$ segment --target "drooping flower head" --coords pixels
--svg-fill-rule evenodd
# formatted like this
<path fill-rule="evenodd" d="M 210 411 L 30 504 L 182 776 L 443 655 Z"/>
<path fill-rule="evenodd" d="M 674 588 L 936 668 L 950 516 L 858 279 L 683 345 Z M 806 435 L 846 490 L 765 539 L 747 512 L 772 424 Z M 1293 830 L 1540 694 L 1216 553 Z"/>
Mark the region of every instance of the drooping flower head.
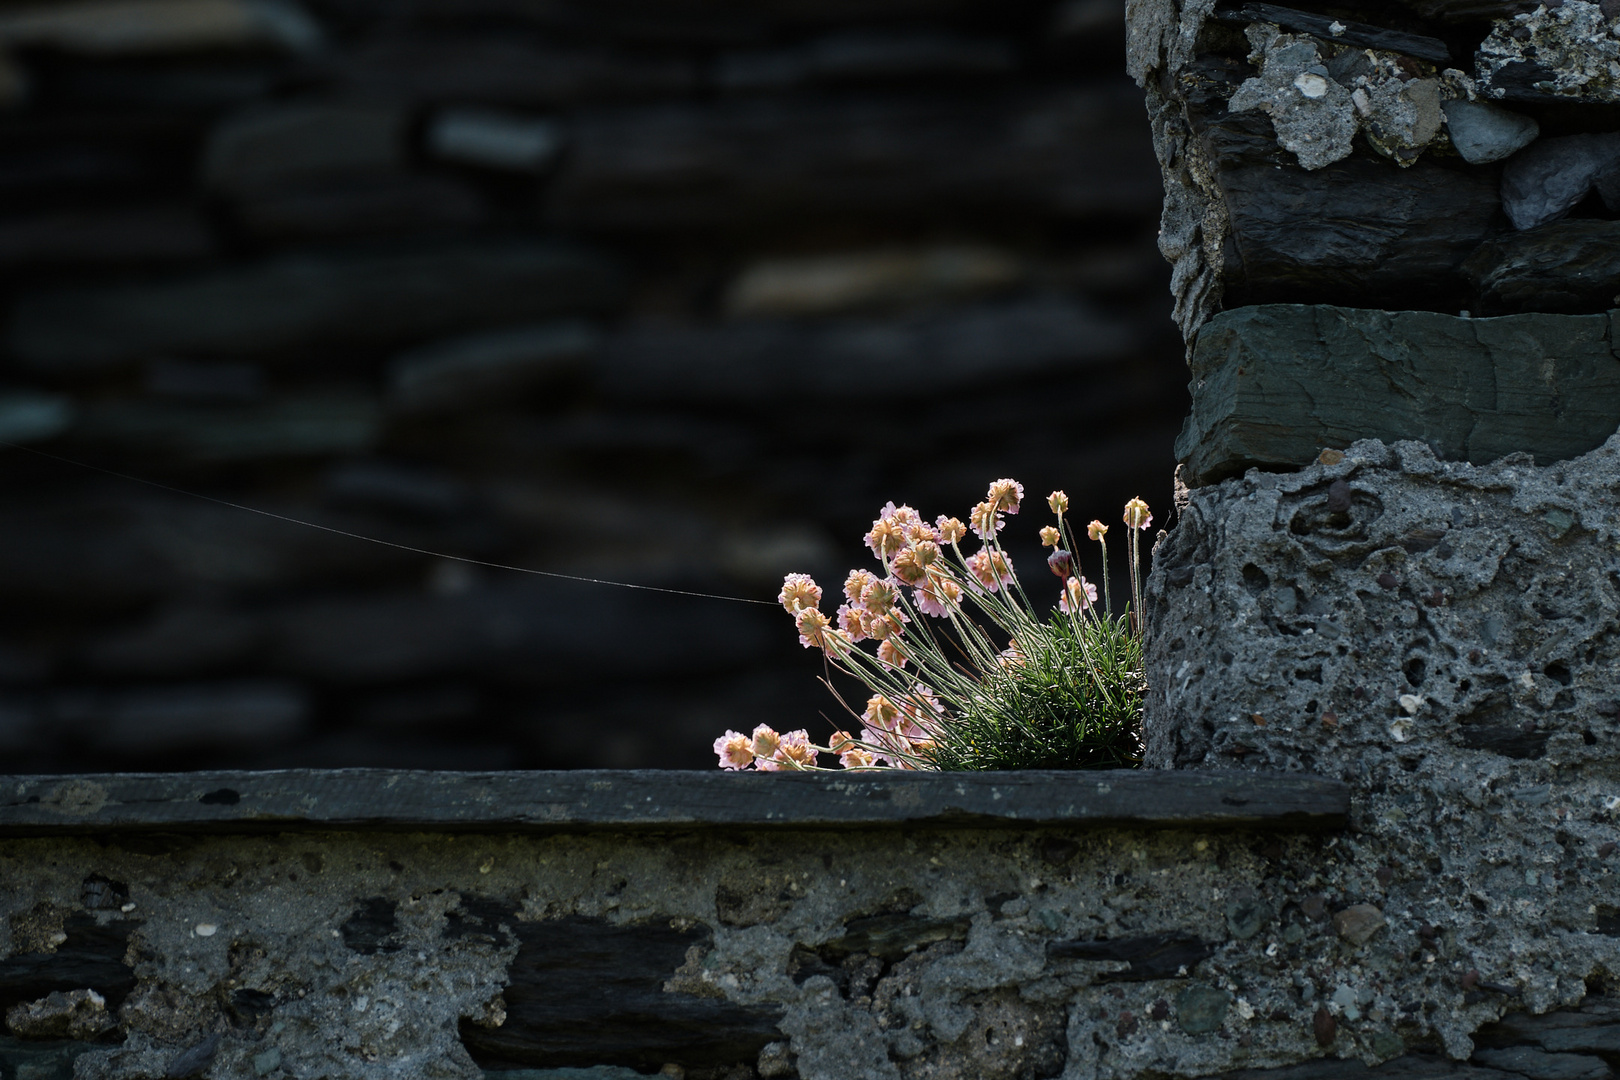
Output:
<path fill-rule="evenodd" d="M 1144 530 L 1151 525 L 1152 519 L 1148 505 L 1138 497 L 1130 500 L 1126 505 L 1123 520 L 1128 527 Z"/>
<path fill-rule="evenodd" d="M 936 562 L 942 556 L 942 551 L 938 543 L 930 538 L 915 543 L 912 549 L 913 556 L 917 565 L 925 568 Z"/>
<path fill-rule="evenodd" d="M 1016 640 L 1011 640 L 1008 648 L 999 653 L 997 659 L 998 665 L 1004 670 L 1011 670 L 1023 666 L 1026 661 L 1025 655 Z"/>
<path fill-rule="evenodd" d="M 939 534 L 935 527 L 921 521 L 917 521 L 904 526 L 905 534 L 908 543 L 919 546 L 924 543 L 937 543 Z"/>
<path fill-rule="evenodd" d="M 1051 526 L 1043 526 L 1040 531 L 1039 535 L 1042 546 L 1056 548 L 1061 541 L 1061 534 L 1058 528 Z"/>
<path fill-rule="evenodd" d="M 967 568 L 977 581 L 988 591 L 993 593 L 1012 580 L 1013 573 L 1010 559 L 1002 552 L 984 548 L 966 559 Z"/>
<path fill-rule="evenodd" d="M 973 532 L 983 540 L 989 540 L 1005 526 L 1001 514 L 996 511 L 995 504 L 988 500 L 975 505 L 970 512 L 969 524 Z"/>
<path fill-rule="evenodd" d="M 876 556 L 882 559 L 892 556 L 909 543 L 908 527 L 922 523 L 920 517 L 914 509 L 908 506 L 897 507 L 891 500 L 882 509 L 865 539 L 868 546 Z"/>
<path fill-rule="evenodd" d="M 860 604 L 866 589 L 874 582 L 878 580 L 875 574 L 863 569 L 856 569 L 850 571 L 844 583 L 843 590 L 846 598 L 850 604 Z"/>
<path fill-rule="evenodd" d="M 996 511 L 1014 515 L 1018 513 L 1024 493 L 1023 485 L 1015 480 L 1009 479 L 999 479 L 989 485 L 987 500 Z"/>
<path fill-rule="evenodd" d="M 1073 558 L 1071 553 L 1062 549 L 1056 549 L 1048 556 L 1047 563 L 1050 570 L 1061 579 L 1067 580 L 1073 575 Z"/>
<path fill-rule="evenodd" d="M 959 519 L 941 514 L 936 523 L 940 543 L 955 543 L 961 540 L 966 534 L 967 528 Z"/>
<path fill-rule="evenodd" d="M 1098 520 L 1093 520 L 1087 527 L 1088 537 L 1095 542 L 1100 542 L 1106 534 L 1109 527 Z"/>
<path fill-rule="evenodd" d="M 900 597 L 899 591 L 894 584 L 887 580 L 874 578 L 863 590 L 860 599 L 863 608 L 875 614 L 886 614 L 898 605 Z"/>
<path fill-rule="evenodd" d="M 1069 497 L 1061 490 L 1054 490 L 1047 498 L 1048 505 L 1052 512 L 1060 517 L 1067 512 L 1069 505 Z"/>
<path fill-rule="evenodd" d="M 751 735 L 751 752 L 756 759 L 770 759 L 776 751 L 780 742 L 780 735 L 767 725 L 759 724 Z"/>
<path fill-rule="evenodd" d="M 830 622 L 827 616 L 815 608 L 804 608 L 797 613 L 795 623 L 800 635 L 799 640 L 804 647 L 826 648 L 828 643 Z"/>
<path fill-rule="evenodd" d="M 783 771 L 797 771 L 815 766 L 819 753 L 810 743 L 807 730 L 800 729 L 783 734 L 773 757 Z"/>
<path fill-rule="evenodd" d="M 878 659 L 887 666 L 897 670 L 903 668 L 907 661 L 905 653 L 894 636 L 881 642 L 877 651 Z"/>
<path fill-rule="evenodd" d="M 862 608 L 845 603 L 837 609 L 836 615 L 839 628 L 847 635 L 852 643 L 857 643 L 869 637 L 868 627 L 872 616 Z"/>
<path fill-rule="evenodd" d="M 916 585 L 922 581 L 927 572 L 926 568 L 919 562 L 916 549 L 907 547 L 901 550 L 893 556 L 890 566 L 893 576 L 906 585 Z"/>
<path fill-rule="evenodd" d="M 1090 608 L 1096 601 L 1098 597 L 1096 586 L 1087 581 L 1083 576 L 1075 576 L 1066 580 L 1063 594 L 1060 598 L 1060 610 L 1069 614 L 1078 614 Z"/>
<path fill-rule="evenodd" d="M 870 751 L 861 748 L 851 743 L 848 748 L 839 754 L 840 765 L 846 769 L 869 769 L 877 766 L 877 757 Z"/>
<path fill-rule="evenodd" d="M 809 575 L 800 573 L 789 573 L 785 578 L 778 600 L 789 613 L 796 613 L 802 610 L 818 608 L 824 592 Z"/>
<path fill-rule="evenodd" d="M 735 770 L 746 769 L 754 760 L 752 741 L 749 736 L 728 729 L 724 735 L 716 739 L 713 748 L 719 758 L 719 766 L 724 769 Z"/>

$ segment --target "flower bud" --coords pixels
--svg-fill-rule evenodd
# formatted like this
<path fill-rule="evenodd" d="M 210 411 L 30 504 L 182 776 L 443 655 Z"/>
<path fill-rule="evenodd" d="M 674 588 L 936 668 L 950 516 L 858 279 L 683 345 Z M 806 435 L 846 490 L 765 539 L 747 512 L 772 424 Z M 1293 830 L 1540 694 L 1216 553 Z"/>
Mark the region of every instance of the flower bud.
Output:
<path fill-rule="evenodd" d="M 1144 530 L 1151 525 L 1152 519 L 1148 506 L 1140 497 L 1131 499 L 1126 505 L 1123 519 L 1125 524 L 1131 528 Z"/>
<path fill-rule="evenodd" d="M 1069 498 L 1062 490 L 1056 490 L 1049 494 L 1047 501 L 1052 512 L 1060 516 L 1069 509 Z"/>
<path fill-rule="evenodd" d="M 1098 520 L 1093 520 L 1087 527 L 1088 537 L 1095 542 L 1100 542 L 1106 534 L 1109 527 Z"/>
<path fill-rule="evenodd" d="M 1061 540 L 1061 536 L 1060 532 L 1056 527 L 1050 526 L 1043 526 L 1040 531 L 1040 541 L 1043 546 L 1056 548 Z"/>
<path fill-rule="evenodd" d="M 1073 575 L 1073 561 L 1071 553 L 1062 549 L 1055 549 L 1047 560 L 1047 564 L 1054 574 L 1061 579 L 1067 579 Z"/>

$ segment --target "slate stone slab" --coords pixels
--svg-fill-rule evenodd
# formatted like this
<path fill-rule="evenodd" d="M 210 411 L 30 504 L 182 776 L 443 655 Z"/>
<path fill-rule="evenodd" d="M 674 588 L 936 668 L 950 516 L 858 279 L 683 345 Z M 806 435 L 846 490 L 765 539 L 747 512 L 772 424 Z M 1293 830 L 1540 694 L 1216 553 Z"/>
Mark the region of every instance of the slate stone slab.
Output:
<path fill-rule="evenodd" d="M 1281 302 L 1346 304 L 1371 307 L 1405 307 L 1413 304 L 1453 311 L 1467 305 L 1467 288 L 1457 268 L 1479 244 L 1500 229 L 1499 164 L 1460 167 L 1424 157 L 1406 169 L 1392 169 L 1387 161 L 1363 152 L 1308 173 L 1278 148 L 1271 120 L 1257 114 L 1221 115 L 1224 107 L 1212 101 L 1193 105 L 1195 123 L 1229 219 L 1224 257 L 1225 305 Z"/>
<path fill-rule="evenodd" d="M 1394 30 L 1350 20 L 1340 20 L 1331 17 L 1266 3 L 1249 3 L 1233 11 L 1217 11 L 1216 17 L 1246 22 L 1263 21 L 1276 24 L 1287 30 L 1309 34 L 1327 41 L 1363 48 L 1396 52 L 1445 66 L 1451 65 L 1449 50 L 1444 42 L 1436 38 Z"/>
<path fill-rule="evenodd" d="M 1534 311 L 1575 314 L 1601 313 L 1615 306 L 1620 295 L 1620 222 L 1581 219 L 1558 221 L 1487 240 L 1462 265 L 1462 272 L 1476 290 L 1476 313 L 1497 314 Z"/>
<path fill-rule="evenodd" d="M 575 831 L 747 826 L 764 828 L 1098 826 L 1312 829 L 1341 828 L 1349 810 L 1348 787 L 1339 781 L 1292 775 L 1211 771 L 1192 773 L 1149 770 L 880 775 L 828 773 L 784 774 L 660 771 L 603 771 L 475 773 L 344 769 L 0 777 L 0 836 L 141 832 L 241 832 L 344 828 L 479 831 Z"/>
<path fill-rule="evenodd" d="M 1310 463 L 1324 447 L 1343 447 L 1362 438 L 1425 441 L 1442 457 L 1484 463 L 1520 450 L 1533 454 L 1539 463 L 1568 459 L 1596 448 L 1620 426 L 1620 361 L 1614 353 L 1611 317 L 1529 314 L 1477 320 L 1424 312 L 1393 312 L 1325 306 L 1266 305 L 1227 311 L 1210 320 L 1200 332 L 1191 355 L 1193 408 L 1175 448 L 1188 484 L 1207 484 L 1252 467 L 1288 470 Z"/>

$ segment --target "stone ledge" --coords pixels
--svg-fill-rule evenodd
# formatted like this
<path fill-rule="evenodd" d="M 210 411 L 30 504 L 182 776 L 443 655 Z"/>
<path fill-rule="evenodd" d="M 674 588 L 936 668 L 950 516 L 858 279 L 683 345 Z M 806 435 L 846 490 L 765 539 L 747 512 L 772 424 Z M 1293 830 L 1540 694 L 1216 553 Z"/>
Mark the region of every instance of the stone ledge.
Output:
<path fill-rule="evenodd" d="M 837 773 L 777 774 L 665 771 L 604 771 L 467 773 L 366 769 L 0 776 L 0 837 L 118 832 L 253 832 L 330 829 L 532 832 L 618 831 L 721 826 L 780 828 L 1006 827 L 1015 826 L 1261 827 L 1293 830 L 1342 828 L 1349 817 L 1349 788 L 1339 781 L 1307 776 L 1245 772 L 1136 771 L 869 775 Z"/>

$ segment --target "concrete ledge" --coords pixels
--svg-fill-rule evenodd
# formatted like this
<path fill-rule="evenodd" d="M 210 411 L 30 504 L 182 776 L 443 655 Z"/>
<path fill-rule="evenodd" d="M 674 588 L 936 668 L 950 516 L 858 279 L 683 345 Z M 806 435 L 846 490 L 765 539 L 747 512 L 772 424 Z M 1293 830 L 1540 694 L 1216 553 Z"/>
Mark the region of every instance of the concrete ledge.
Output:
<path fill-rule="evenodd" d="M 255 832 L 315 829 L 421 830 L 475 832 L 550 832 L 650 830 L 698 826 L 738 826 L 776 828 L 1069 826 L 1339 828 L 1348 821 L 1349 791 L 1342 782 L 1315 777 L 1247 772 L 1118 771 L 873 775 L 831 773 L 783 774 L 659 771 L 597 771 L 472 773 L 351 769 L 0 777 L 0 837 L 118 832 Z"/>

